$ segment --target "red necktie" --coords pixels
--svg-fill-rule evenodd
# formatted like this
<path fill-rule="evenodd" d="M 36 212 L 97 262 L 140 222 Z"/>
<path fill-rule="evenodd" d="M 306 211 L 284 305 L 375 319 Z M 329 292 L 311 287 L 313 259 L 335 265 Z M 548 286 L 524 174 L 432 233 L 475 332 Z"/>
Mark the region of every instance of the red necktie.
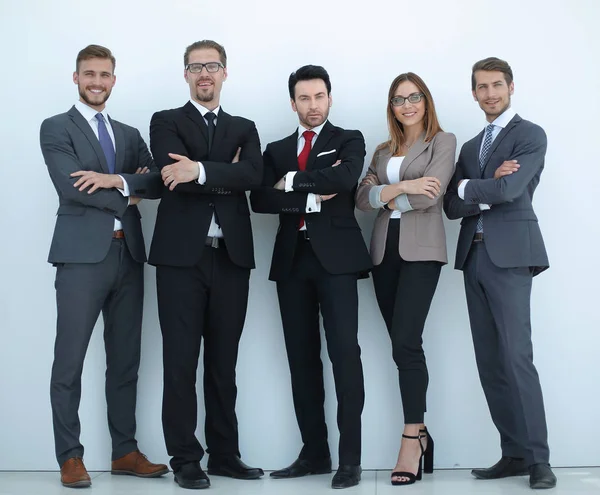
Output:
<path fill-rule="evenodd" d="M 305 130 L 302 135 L 305 139 L 305 143 L 303 148 L 301 152 L 298 156 L 298 167 L 300 171 L 305 171 L 308 158 L 312 147 L 311 144 L 314 137 L 317 134 L 313 131 Z M 304 218 L 305 217 L 301 216 L 299 224 L 299 229 L 304 226 Z"/>

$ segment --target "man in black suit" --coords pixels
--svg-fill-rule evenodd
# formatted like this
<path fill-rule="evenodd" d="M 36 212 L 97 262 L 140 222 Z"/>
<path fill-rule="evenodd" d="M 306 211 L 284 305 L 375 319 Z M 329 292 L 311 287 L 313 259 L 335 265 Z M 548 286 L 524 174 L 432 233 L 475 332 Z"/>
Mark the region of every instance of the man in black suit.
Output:
<path fill-rule="evenodd" d="M 280 227 L 276 238 L 270 274 L 270 279 L 276 282 L 291 376 L 294 405 L 304 445 L 297 460 L 288 467 L 270 474 L 277 479 L 331 472 L 331 461 L 325 421 L 323 371 L 320 352 L 319 308 L 322 314 L 329 355 L 332 362 L 338 403 L 338 426 L 340 431 L 339 468 L 331 483 L 334 488 L 344 488 L 356 485 L 360 481 L 361 433 L 361 417 L 364 401 L 363 373 L 358 342 L 358 311 L 357 278 L 373 267 L 354 213 L 354 195 L 363 166 L 365 145 L 362 133 L 333 126 L 327 119 L 332 102 L 330 78 L 323 67 L 309 65 L 299 69 L 289 77 L 289 91 L 292 108 L 298 115 L 300 125 L 292 135 L 268 145 L 264 154 L 264 174 L 261 189 L 251 192 L 251 202 L 254 212 L 279 214 Z"/>
<path fill-rule="evenodd" d="M 78 52 L 73 80 L 79 89 L 79 100 L 68 112 L 48 118 L 42 124 L 40 132 L 41 149 L 59 200 L 56 224 L 48 261 L 56 267 L 57 330 L 51 381 L 51 399 L 56 453 L 63 485 L 70 487 L 88 487 L 91 481 L 83 463 L 84 449 L 80 442 L 79 404 L 81 396 L 81 378 L 84 360 L 93 329 L 101 311 L 104 319 L 104 337 L 107 360 L 106 395 L 109 429 L 112 440 L 112 473 L 149 477 L 161 476 L 169 471 L 165 464 L 151 464 L 137 449 L 135 411 L 141 339 L 143 299 L 143 270 L 146 257 L 138 207 L 141 198 L 159 198 L 162 190 L 161 178 L 138 130 L 112 119 L 107 113 L 105 106 L 116 80 L 114 73 L 115 59 L 110 50 L 99 45 L 91 45 Z"/>
<path fill-rule="evenodd" d="M 487 117 L 485 129 L 462 146 L 454 176 L 444 198 L 444 208 L 449 219 L 462 218 L 455 267 L 463 271 L 471 329 L 479 374 L 493 421 L 500 434 L 502 459 L 489 469 L 473 469 L 472 474 L 478 479 L 491 479 L 530 474 L 530 488 L 553 488 L 557 480 L 550 467 L 546 420 L 541 385 L 533 360 L 530 313 L 530 299 L 533 277 L 547 269 L 549 264 L 541 232 L 532 202 L 544 167 L 547 139 L 542 127 L 520 117 L 511 107 L 511 96 L 514 92 L 513 73 L 508 63 L 495 57 L 478 61 L 472 68 L 472 94 Z"/>
<path fill-rule="evenodd" d="M 206 488 L 211 484 L 199 464 L 204 452 L 195 434 L 197 418 L 196 376 L 201 340 L 204 339 L 204 391 L 206 414 L 205 433 L 209 457 L 207 473 L 243 479 L 255 479 L 265 474 L 261 469 L 247 467 L 240 459 L 235 403 L 237 394 L 235 372 L 239 342 L 244 324 L 247 306 L 250 271 L 255 266 L 249 208 L 245 191 L 260 184 L 263 166 L 258 134 L 253 121 L 227 114 L 220 106 L 220 92 L 227 77 L 226 54 L 223 47 L 214 41 L 204 40 L 190 45 L 184 53 L 185 77 L 190 89 L 190 101 L 180 108 L 158 112 L 152 117 L 150 129 L 151 148 L 166 187 L 158 212 L 149 260 L 157 269 L 158 310 L 163 340 L 164 377 L 163 425 L 166 444 L 177 484 L 185 488 Z"/>

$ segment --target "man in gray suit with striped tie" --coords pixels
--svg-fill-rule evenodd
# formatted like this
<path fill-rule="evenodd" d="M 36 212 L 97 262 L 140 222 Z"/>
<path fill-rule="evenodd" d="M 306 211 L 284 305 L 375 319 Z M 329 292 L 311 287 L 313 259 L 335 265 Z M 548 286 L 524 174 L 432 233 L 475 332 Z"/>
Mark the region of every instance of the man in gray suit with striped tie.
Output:
<path fill-rule="evenodd" d="M 478 479 L 491 479 L 529 474 L 531 488 L 553 488 L 557 481 L 550 467 L 545 414 L 541 386 L 533 360 L 530 315 L 530 297 L 533 277 L 548 268 L 549 264 L 537 218 L 532 205 L 533 196 L 543 169 L 547 143 L 546 135 L 541 127 L 521 118 L 510 106 L 514 87 L 512 70 L 506 61 L 489 57 L 476 63 L 472 71 L 472 93 L 486 116 L 488 124 L 482 132 L 462 147 L 454 176 L 444 198 L 444 208 L 449 219 L 462 218 L 454 268 L 463 270 L 469 315 L 479 375 L 494 423 L 500 434 L 502 459 L 489 469 L 473 469 L 472 474 Z"/>
<path fill-rule="evenodd" d="M 160 198 L 162 181 L 149 152 L 137 129 L 111 119 L 106 112 L 105 104 L 115 83 L 115 60 L 109 49 L 91 44 L 79 52 L 73 79 L 79 90 L 79 100 L 68 112 L 45 119 L 40 130 L 41 149 L 59 200 L 56 224 L 48 261 L 56 267 L 57 330 L 51 381 L 51 398 L 56 454 L 61 470 L 61 483 L 69 487 L 87 487 L 92 483 L 82 461 L 84 449 L 79 440 L 80 426 L 78 411 L 81 394 L 81 377 L 84 359 L 93 328 L 101 311 L 104 319 L 104 337 L 106 353 L 106 395 L 109 429 L 112 440 L 112 473 L 154 478 L 168 472 L 167 465 L 150 463 L 137 447 L 135 413 L 141 334 L 143 294 L 143 269 L 146 257 L 138 207 L 141 198 Z"/>

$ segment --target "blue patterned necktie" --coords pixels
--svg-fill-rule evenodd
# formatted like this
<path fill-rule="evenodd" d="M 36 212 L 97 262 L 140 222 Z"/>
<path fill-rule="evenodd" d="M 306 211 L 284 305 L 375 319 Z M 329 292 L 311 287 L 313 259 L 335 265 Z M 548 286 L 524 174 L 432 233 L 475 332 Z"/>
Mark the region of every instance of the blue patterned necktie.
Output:
<path fill-rule="evenodd" d="M 111 138 L 108 132 L 104 117 L 101 113 L 97 113 L 96 116 L 98 123 L 98 138 L 102 149 L 106 158 L 108 169 L 110 174 L 115 174 L 115 166 L 116 160 L 115 149 Z"/>
<path fill-rule="evenodd" d="M 479 165 L 482 172 L 486 163 L 487 156 L 492 144 L 492 135 L 494 128 L 494 124 L 490 124 L 486 127 L 486 131 L 479 159 Z M 481 212 L 477 221 L 476 232 L 481 234 L 483 231 L 483 216 Z"/>

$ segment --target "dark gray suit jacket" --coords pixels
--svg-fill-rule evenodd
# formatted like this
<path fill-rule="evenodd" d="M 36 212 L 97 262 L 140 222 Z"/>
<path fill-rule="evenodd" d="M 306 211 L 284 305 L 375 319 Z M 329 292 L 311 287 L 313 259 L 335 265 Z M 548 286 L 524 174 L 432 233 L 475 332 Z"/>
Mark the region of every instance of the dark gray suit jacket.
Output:
<path fill-rule="evenodd" d="M 106 258 L 111 242 L 115 216 L 122 222 L 126 243 L 132 256 L 138 262 L 146 262 L 145 246 L 140 221 L 141 216 L 137 206 L 128 206 L 128 199 L 115 189 L 100 189 L 90 195 L 86 190 L 82 192 L 72 186 L 78 180 L 69 174 L 83 169 L 109 174 L 106 159 L 98 140 L 89 124 L 76 108 L 72 107 L 68 112 L 48 118 L 41 124 L 40 137 L 41 149 L 51 178 L 59 197 L 56 225 L 48 259 L 49 263 L 97 263 Z M 152 199 L 160 198 L 162 191 L 162 181 L 146 145 L 137 129 L 110 119 L 115 138 L 116 158 L 115 173 L 121 175 L 129 187 L 131 196 Z M 152 172 L 143 175 L 135 174 L 137 167 L 148 167 Z"/>
<path fill-rule="evenodd" d="M 473 240 L 480 211 L 478 203 L 491 204 L 491 209 L 483 211 L 485 246 L 493 263 L 500 268 L 521 267 L 531 267 L 535 275 L 548 268 L 549 264 L 542 236 L 532 204 L 533 196 L 543 170 L 547 143 L 546 135 L 541 127 L 516 115 L 492 142 L 483 171 L 479 167 L 479 154 L 484 132 L 464 144 L 461 150 L 455 173 L 444 199 L 444 209 L 449 219 L 462 218 L 456 256 L 455 269 L 463 269 Z M 493 179 L 495 170 L 506 160 L 518 160 L 520 167 L 517 172 L 499 179 Z M 465 188 L 464 200 L 458 196 L 458 182 L 463 179 L 470 179 Z"/>

